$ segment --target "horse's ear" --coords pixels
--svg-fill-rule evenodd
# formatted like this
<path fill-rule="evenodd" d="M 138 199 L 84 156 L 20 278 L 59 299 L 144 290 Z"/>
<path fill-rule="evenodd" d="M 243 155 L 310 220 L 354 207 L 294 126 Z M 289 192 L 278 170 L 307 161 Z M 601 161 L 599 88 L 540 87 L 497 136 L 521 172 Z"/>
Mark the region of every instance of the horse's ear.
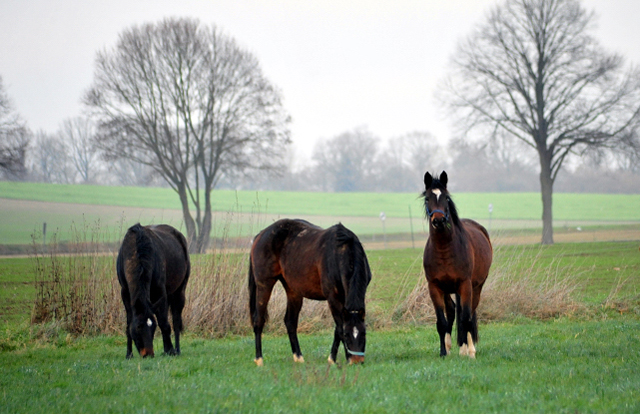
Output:
<path fill-rule="evenodd" d="M 433 179 L 432 175 L 427 171 L 424 176 L 424 180 L 425 188 L 428 189 L 430 188 L 432 183 Z"/>
<path fill-rule="evenodd" d="M 448 177 L 446 171 L 442 171 L 441 176 L 440 174 L 439 180 L 445 189 L 446 189 L 447 184 L 448 180 Z"/>

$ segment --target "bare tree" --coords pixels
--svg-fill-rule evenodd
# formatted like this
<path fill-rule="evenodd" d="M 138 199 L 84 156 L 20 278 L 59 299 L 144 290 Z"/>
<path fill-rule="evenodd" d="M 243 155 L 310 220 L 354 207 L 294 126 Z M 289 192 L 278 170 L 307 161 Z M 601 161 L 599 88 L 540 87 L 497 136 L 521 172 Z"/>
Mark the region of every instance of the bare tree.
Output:
<path fill-rule="evenodd" d="M 85 102 L 99 120 L 98 144 L 110 158 L 128 158 L 154 168 L 179 196 L 191 251 L 202 252 L 208 246 L 211 229 L 211 194 L 221 176 L 252 170 L 275 170 L 281 167 L 279 155 L 290 141 L 288 127 L 289 118 L 282 107 L 280 93 L 264 76 L 255 57 L 238 46 L 234 40 L 213 26 L 203 26 L 196 20 L 171 18 L 158 23 L 135 26 L 122 32 L 115 48 L 98 53 L 93 85 L 85 97 Z M 190 205 L 195 206 L 195 218 L 190 209 Z"/>
<path fill-rule="evenodd" d="M 381 191 L 395 191 L 402 192 L 419 191 L 424 186 L 423 179 L 425 171 L 441 171 L 446 164 L 441 150 L 434 136 L 428 132 L 414 131 L 389 140 L 376 159 L 377 184 L 375 189 Z"/>
<path fill-rule="evenodd" d="M 442 98 L 456 114 L 467 132 L 473 130 L 487 137 L 505 133 L 537 150 L 540 167 L 540 185 L 543 209 L 542 219 L 543 223 L 542 244 L 553 244 L 552 209 L 553 185 L 564 161 L 572 154 L 580 155 L 601 148 L 638 148 L 638 140 L 634 132 L 640 123 L 640 73 L 636 70 L 626 69 L 620 56 L 604 52 L 595 39 L 589 35 L 594 17 L 583 9 L 578 0 L 508 0 L 491 10 L 486 23 L 478 28 L 466 41 L 460 44 L 452 63 L 452 74 L 448 79 Z"/>
<path fill-rule="evenodd" d="M 30 134 L 24 122 L 15 111 L 9 97 L 4 88 L 2 78 L 0 75 L 0 177 L 8 179 L 23 179 L 26 175 L 26 166 L 25 166 L 27 150 L 30 139 Z"/>
<path fill-rule="evenodd" d="M 321 140 L 315 145 L 312 158 L 316 163 L 316 170 L 317 176 L 323 183 L 322 187 L 323 191 L 333 191 L 344 192 L 372 190 L 371 179 L 375 177 L 375 161 L 378 151 L 378 139 L 365 128 L 357 128 L 352 131 L 346 132 L 327 140 Z"/>
<path fill-rule="evenodd" d="M 31 165 L 32 174 L 36 180 L 48 183 L 69 184 L 73 183 L 75 174 L 71 159 L 68 154 L 68 149 L 65 143 L 58 134 L 48 134 L 44 131 L 40 131 L 35 134 L 33 147 L 30 151 Z"/>
<path fill-rule="evenodd" d="M 77 117 L 63 121 L 59 133 L 61 140 L 65 142 L 69 151 L 68 155 L 83 183 L 90 183 L 95 181 L 97 173 L 100 169 L 100 162 L 98 149 L 95 145 L 95 129 L 90 119 L 82 117 Z"/>

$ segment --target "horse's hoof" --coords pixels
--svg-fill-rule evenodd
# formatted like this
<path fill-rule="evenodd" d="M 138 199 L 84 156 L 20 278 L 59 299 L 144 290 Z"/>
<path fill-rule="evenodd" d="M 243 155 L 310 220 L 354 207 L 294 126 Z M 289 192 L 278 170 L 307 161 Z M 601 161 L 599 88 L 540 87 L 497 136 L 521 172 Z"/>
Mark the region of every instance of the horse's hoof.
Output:
<path fill-rule="evenodd" d="M 263 366 L 263 358 L 262 357 L 254 359 L 255 364 L 260 367 Z"/>
<path fill-rule="evenodd" d="M 468 356 L 473 359 L 475 359 L 476 353 L 476 351 L 474 343 L 470 332 L 467 334 L 468 346 Z"/>
<path fill-rule="evenodd" d="M 445 336 L 445 341 L 446 355 L 449 355 L 451 350 L 452 346 L 451 334 L 447 333 Z"/>
<path fill-rule="evenodd" d="M 305 362 L 303 356 L 301 355 L 299 356 L 295 354 L 293 354 L 293 358 L 294 362 L 299 363 L 303 363 Z"/>
<path fill-rule="evenodd" d="M 463 344 L 460 348 L 459 353 L 460 356 L 468 356 L 469 352 L 467 344 Z"/>

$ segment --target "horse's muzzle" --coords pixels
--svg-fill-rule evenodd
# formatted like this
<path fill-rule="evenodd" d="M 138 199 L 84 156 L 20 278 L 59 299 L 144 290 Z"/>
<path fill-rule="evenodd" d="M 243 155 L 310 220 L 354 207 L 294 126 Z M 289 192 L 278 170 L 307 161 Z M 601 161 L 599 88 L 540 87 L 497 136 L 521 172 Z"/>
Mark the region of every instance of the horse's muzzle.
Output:
<path fill-rule="evenodd" d="M 142 348 L 140 351 L 140 355 L 144 358 L 149 357 L 153 358 L 154 357 L 154 353 L 153 349 Z"/>
<path fill-rule="evenodd" d="M 432 225 L 436 228 L 440 228 L 441 229 L 445 227 L 447 222 L 447 220 L 445 216 L 438 216 L 440 217 L 433 216 L 431 220 Z"/>
<path fill-rule="evenodd" d="M 366 357 L 357 355 L 352 355 L 349 360 L 349 364 L 363 364 Z"/>

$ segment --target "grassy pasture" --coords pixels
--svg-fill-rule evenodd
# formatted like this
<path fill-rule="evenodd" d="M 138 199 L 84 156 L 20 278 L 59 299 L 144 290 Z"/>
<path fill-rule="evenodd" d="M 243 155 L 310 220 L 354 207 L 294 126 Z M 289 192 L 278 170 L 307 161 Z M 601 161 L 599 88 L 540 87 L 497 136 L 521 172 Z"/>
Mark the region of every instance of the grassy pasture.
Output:
<path fill-rule="evenodd" d="M 497 323 L 482 326 L 477 360 L 470 360 L 453 355 L 441 360 L 438 356 L 437 334 L 434 327 L 396 329 L 368 334 L 367 360 L 364 366 L 328 366 L 326 360 L 331 340 L 329 333 L 300 336 L 301 344 L 306 360 L 306 364 L 293 364 L 286 337 L 269 335 L 264 338 L 265 366 L 258 369 L 252 362 L 253 342 L 249 337 L 231 337 L 217 341 L 185 336 L 182 356 L 125 360 L 125 337 L 99 337 L 72 339 L 62 335 L 24 345 L 18 335 L 3 334 L 4 349 L 0 354 L 0 404 L 3 412 L 22 413 L 56 412 L 83 413 L 151 412 L 256 413 L 300 412 L 315 413 L 340 412 L 349 413 L 484 412 L 608 412 L 635 413 L 640 407 L 640 355 L 636 350 L 640 335 L 640 321 L 630 317 L 616 317 L 603 320 L 577 321 L 563 319 L 542 323 Z"/>
<path fill-rule="evenodd" d="M 0 301 L 8 305 L 2 308 L 0 338 L 0 412 L 257 412 L 421 412 L 428 411 L 507 412 L 636 412 L 640 409 L 640 356 L 635 350 L 640 336 L 638 300 L 640 289 L 640 256 L 636 242 L 558 244 L 551 246 L 497 246 L 494 270 L 517 258 L 514 273 L 533 267 L 568 270 L 580 288 L 573 293 L 576 299 L 587 304 L 590 310 L 574 317 L 538 321 L 519 317 L 488 323 L 481 321 L 477 360 L 471 361 L 454 354 L 443 361 L 438 356 L 438 336 L 432 324 L 398 324 L 368 331 L 367 361 L 364 366 L 327 367 L 326 361 L 332 336 L 327 330 L 299 336 L 306 364 L 292 364 L 287 336 L 268 333 L 264 339 L 265 366 L 257 369 L 252 362 L 253 340 L 250 335 L 211 340 L 188 332 L 183 339 L 183 356 L 173 358 L 160 356 L 152 360 L 125 359 L 125 335 L 82 337 L 70 336 L 54 325 L 26 327 L 31 306 L 23 300 L 33 299 L 33 284 L 27 283 L 34 270 L 30 258 L 0 259 Z M 368 292 L 370 314 L 391 312 L 421 278 L 421 249 L 368 250 L 374 278 Z M 282 325 L 281 320 L 272 319 L 269 325 Z M 156 335 L 156 347 L 161 348 L 161 339 Z"/>
<path fill-rule="evenodd" d="M 172 190 L 161 188 L 111 187 L 103 186 L 0 182 L 0 245 L 30 244 L 32 234 L 41 232 L 43 223 L 47 223 L 48 234 L 57 233 L 59 240 L 71 240 L 73 236 L 69 228 L 98 224 L 119 239 L 123 229 L 136 222 L 149 223 L 162 221 L 182 228 L 182 218 L 178 198 Z M 325 227 L 341 221 L 368 242 L 383 242 L 383 225 L 379 218 L 380 212 L 386 212 L 385 231 L 391 241 L 399 234 L 406 241 L 412 227 L 417 239 L 422 241 L 426 238 L 421 199 L 414 193 L 330 193 L 216 190 L 213 197 L 214 221 L 214 237 L 250 237 L 265 224 L 281 217 L 301 217 Z M 554 226 L 561 232 L 578 227 L 629 225 L 640 224 L 640 195 L 570 194 L 559 193 L 554 196 Z M 539 233 L 541 212 L 540 196 L 536 193 L 460 193 L 453 195 L 462 216 L 476 219 L 493 230 L 511 232 L 529 228 Z M 493 204 L 492 223 L 488 222 L 488 206 Z M 408 220 L 410 208 L 412 220 Z"/>
<path fill-rule="evenodd" d="M 246 213 L 257 211 L 283 215 L 348 216 L 377 217 L 383 210 L 387 217 L 409 218 L 409 205 L 412 209 L 414 217 L 420 216 L 422 204 L 418 193 L 335 193 L 215 190 L 212 199 L 213 210 L 225 212 L 236 210 Z M 91 205 L 103 205 L 171 210 L 181 210 L 177 196 L 171 189 L 150 187 L 122 187 L 83 185 L 68 185 L 33 183 L 0 182 L 0 198 Z M 555 193 L 554 198 L 554 219 L 559 220 L 607 221 L 640 221 L 640 195 L 616 194 L 591 194 Z M 453 197 L 464 216 L 476 219 L 488 219 L 488 205 L 493 204 L 492 217 L 497 220 L 504 219 L 538 220 L 541 216 L 541 202 L 539 193 L 454 193 Z"/>
<path fill-rule="evenodd" d="M 577 287 L 572 297 L 586 307 L 576 315 L 542 321 L 514 315 L 492 322 L 481 321 L 477 360 L 473 361 L 454 355 L 442 361 L 438 356 L 438 339 L 434 325 L 421 323 L 392 324 L 368 331 L 367 361 L 365 365 L 328 367 L 326 362 L 332 334 L 325 330 L 300 336 L 306 364 L 292 364 L 287 336 L 271 333 L 264 338 L 265 366 L 259 369 L 252 364 L 253 338 L 249 335 L 210 339 L 187 331 L 183 341 L 183 356 L 125 360 L 125 335 L 82 337 L 69 336 L 56 325 L 27 326 L 34 297 L 34 266 L 29 258 L 0 259 L 0 412 L 314 412 L 419 412 L 452 411 L 477 412 L 636 412 L 640 411 L 640 354 L 636 352 L 640 334 L 640 255 L 637 237 L 634 241 L 565 243 L 550 246 L 497 244 L 493 270 L 506 269 L 517 277 L 535 269 L 544 269 L 533 276 L 569 278 Z M 32 232 L 55 207 L 60 216 L 57 228 L 90 227 L 99 220 L 100 232 L 119 235 L 123 210 L 136 221 L 181 219 L 175 208 L 163 203 L 178 203 L 170 189 L 131 189 L 122 193 L 109 193 L 110 188 L 85 186 L 43 186 L 41 193 L 35 183 L 28 190 L 45 198 L 24 204 L 19 188 L 0 182 L 0 234 L 4 239 L 13 217 L 26 221 L 37 216 Z M 304 200 L 286 199 L 296 193 L 228 193 L 228 209 L 220 212 L 220 227 L 246 213 L 246 219 L 232 231 L 245 235 L 277 216 L 271 197 L 286 200 L 284 208 L 296 208 L 307 199 L 320 214 L 335 210 L 344 213 L 345 223 L 360 233 L 380 226 L 378 205 L 370 209 L 371 219 L 345 214 L 349 211 L 362 211 L 352 200 L 371 207 L 375 196 L 385 198 L 387 194 L 348 195 L 339 210 L 340 200 L 326 194 L 303 196 Z M 391 315 L 422 279 L 421 256 L 422 240 L 416 249 L 366 250 L 374 276 L 367 295 L 370 327 L 380 315 Z M 631 221 L 640 221 L 640 196 L 568 195 L 567 223 L 588 221 L 600 211 L 613 232 L 622 232 L 630 226 L 613 226 L 616 215 Z M 475 207 L 480 219 L 490 201 L 494 206 L 494 220 L 502 206 L 490 195 L 454 194 L 463 215 L 471 217 Z M 519 207 L 522 214 L 539 203 L 538 195 L 508 195 L 515 198 L 512 214 Z M 408 203 L 397 208 L 398 218 L 388 209 L 387 232 L 391 232 L 393 219 L 407 228 Z M 389 203 L 411 202 L 416 227 L 420 203 L 413 194 L 411 200 L 395 200 Z M 138 205 L 112 205 L 140 194 Z M 317 215 L 315 222 L 331 224 L 334 215 Z M 556 194 L 554 205 L 558 213 L 561 196 Z M 268 325 L 282 325 L 282 321 L 274 318 Z M 6 210 L 10 203 L 15 209 L 12 217 Z M 565 237 L 575 234 L 575 230 L 560 232 Z M 157 196 L 141 194 L 146 191 L 158 191 Z M 157 333 L 155 347 L 162 347 Z M 17 239 L 24 237 L 16 226 Z M 527 208 L 526 196 L 534 200 Z M 144 204 L 153 199 L 156 206 Z"/>

